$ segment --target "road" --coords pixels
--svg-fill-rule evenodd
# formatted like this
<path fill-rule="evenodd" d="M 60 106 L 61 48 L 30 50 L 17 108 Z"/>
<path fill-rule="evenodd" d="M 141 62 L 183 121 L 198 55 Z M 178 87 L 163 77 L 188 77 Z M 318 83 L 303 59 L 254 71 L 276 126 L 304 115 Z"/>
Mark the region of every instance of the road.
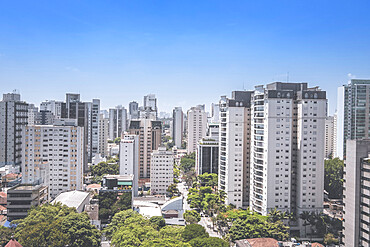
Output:
<path fill-rule="evenodd" d="M 222 238 L 222 237 L 218 232 L 214 232 L 212 226 L 212 222 L 210 217 L 202 216 L 200 221 L 198 224 L 202 225 L 206 230 L 209 233 L 210 237 L 217 237 Z M 182 182 L 178 184 L 178 188 L 180 192 L 183 196 L 184 197 L 183 202 L 183 206 L 184 212 L 187 210 L 191 210 L 190 206 L 187 202 L 188 191 L 185 185 L 185 182 Z"/>

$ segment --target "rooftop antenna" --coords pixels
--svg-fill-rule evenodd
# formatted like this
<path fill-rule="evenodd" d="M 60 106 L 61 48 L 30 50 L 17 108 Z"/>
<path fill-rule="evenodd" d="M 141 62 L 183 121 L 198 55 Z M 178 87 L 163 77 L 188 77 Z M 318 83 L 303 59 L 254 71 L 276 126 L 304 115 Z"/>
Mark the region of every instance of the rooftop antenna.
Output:
<path fill-rule="evenodd" d="M 245 90 L 245 85 L 244 84 L 245 84 L 243 80 L 243 90 L 244 92 Z"/>
<path fill-rule="evenodd" d="M 289 81 L 289 72 L 287 72 L 287 84 Z"/>

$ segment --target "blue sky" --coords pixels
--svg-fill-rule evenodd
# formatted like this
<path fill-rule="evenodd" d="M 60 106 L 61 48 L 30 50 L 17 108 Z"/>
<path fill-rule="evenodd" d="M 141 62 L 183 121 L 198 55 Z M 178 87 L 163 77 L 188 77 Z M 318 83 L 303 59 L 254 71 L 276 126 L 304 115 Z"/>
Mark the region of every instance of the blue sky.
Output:
<path fill-rule="evenodd" d="M 304 81 L 328 91 L 329 104 L 331 112 L 335 111 L 337 87 L 347 82 L 350 75 L 357 78 L 370 78 L 370 18 L 368 1 L 215 1 L 158 1 L 145 0 L 117 1 L 65 1 L 0 1 L 0 93 L 11 92 L 14 88 L 20 91 L 24 100 L 37 104 L 46 99 L 64 100 L 65 92 L 80 92 L 83 100 L 101 98 L 102 109 L 121 104 L 127 106 L 129 101 L 135 100 L 141 103 L 143 94 L 153 93 L 157 94 L 160 111 L 170 111 L 175 106 L 182 106 L 185 110 L 194 105 L 219 101 L 220 95 L 229 95 L 234 90 L 250 89 L 255 85 L 278 81 L 286 81 L 288 71 L 290 82 Z"/>

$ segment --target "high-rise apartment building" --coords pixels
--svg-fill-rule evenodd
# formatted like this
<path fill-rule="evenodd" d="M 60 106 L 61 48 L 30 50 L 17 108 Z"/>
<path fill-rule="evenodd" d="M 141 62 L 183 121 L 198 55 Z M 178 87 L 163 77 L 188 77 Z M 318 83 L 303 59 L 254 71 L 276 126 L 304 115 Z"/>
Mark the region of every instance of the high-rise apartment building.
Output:
<path fill-rule="evenodd" d="M 109 130 L 109 118 L 105 118 L 104 115 L 105 114 L 100 114 L 99 121 L 99 152 L 103 157 L 107 156 L 108 152 L 108 146 Z"/>
<path fill-rule="evenodd" d="M 348 84 L 338 88 L 337 107 L 337 154 L 340 159 L 345 159 L 346 149 L 346 139 L 355 139 L 370 138 L 370 117 L 369 113 L 370 105 L 370 99 L 368 96 L 370 93 L 370 80 L 351 79 Z"/>
<path fill-rule="evenodd" d="M 153 111 L 157 112 L 158 111 L 157 106 L 157 100 L 155 96 L 155 94 L 149 94 L 145 96 L 144 97 L 144 108 L 150 107 Z"/>
<path fill-rule="evenodd" d="M 52 100 L 49 101 L 47 100 L 40 104 L 40 111 L 49 111 L 52 113 L 54 117 L 58 119 L 63 118 L 66 116 L 66 103 L 64 102 Z"/>
<path fill-rule="evenodd" d="M 132 135 L 139 135 L 139 179 L 140 187 L 144 183 L 150 181 L 150 170 L 151 154 L 153 150 L 157 150 L 161 143 L 162 124 L 161 121 L 156 121 L 148 119 L 143 119 L 139 120 L 131 120 L 129 128 L 128 133 Z"/>
<path fill-rule="evenodd" d="M 121 137 L 122 133 L 127 130 L 127 111 L 124 107 L 120 106 L 116 106 L 116 108 L 110 109 L 109 110 L 109 137 L 112 141 L 116 138 Z"/>
<path fill-rule="evenodd" d="M 129 103 L 129 110 L 130 120 L 139 119 L 139 107 L 137 102 L 133 101 Z"/>
<path fill-rule="evenodd" d="M 247 91 L 234 91 L 232 94 L 232 98 L 227 98 L 226 96 L 222 96 L 220 102 L 220 123 L 219 156 L 219 188 L 225 192 L 226 192 L 226 204 L 232 204 L 239 208 L 249 206 L 250 168 L 250 157 L 251 113 L 251 98 L 253 92 Z"/>
<path fill-rule="evenodd" d="M 61 119 L 53 125 L 42 125 L 26 126 L 23 130 L 22 161 L 22 181 L 29 184 L 42 182 L 49 187 L 51 197 L 56 197 L 59 193 L 70 190 L 81 190 L 83 186 L 84 142 L 84 138 L 83 127 L 76 127 L 76 120 Z"/>
<path fill-rule="evenodd" d="M 207 114 L 204 110 L 204 105 L 199 105 L 197 106 L 192 108 L 188 110 L 187 117 L 187 149 L 188 153 L 191 153 L 196 151 L 198 141 L 202 139 L 206 134 L 207 118 Z"/>
<path fill-rule="evenodd" d="M 14 93 L 3 94 L 3 98 L 0 102 L 0 167 L 7 165 L 14 165 L 21 166 L 22 146 L 22 129 L 27 125 L 28 121 L 28 103 L 21 101 L 20 94 Z"/>
<path fill-rule="evenodd" d="M 286 83 L 276 82 L 267 85 L 266 88 L 262 86 L 256 86 L 253 96 L 252 103 L 251 147 L 250 206 L 253 210 L 263 215 L 267 215 L 270 210 L 276 208 L 282 211 L 294 212 L 298 215 L 305 211 L 321 211 L 323 206 L 324 175 L 325 120 L 327 113 L 327 106 L 326 91 L 321 91 L 318 87 L 308 88 L 307 83 Z"/>
<path fill-rule="evenodd" d="M 172 130 L 172 139 L 176 147 L 181 148 L 182 144 L 184 129 L 184 119 L 183 112 L 181 107 L 175 107 L 173 111 Z"/>
<path fill-rule="evenodd" d="M 344 174 L 344 217 L 343 224 L 344 228 L 343 233 L 344 237 L 343 241 L 346 246 L 369 246 L 370 240 L 370 162 L 370 139 L 362 140 L 347 140 L 346 151 L 347 149 Z"/>
<path fill-rule="evenodd" d="M 324 157 L 327 158 L 331 158 L 337 157 L 337 151 L 336 153 L 337 143 L 337 136 L 336 138 L 337 132 L 337 122 L 336 113 L 334 116 L 330 116 L 326 117 L 325 122 L 325 148 Z"/>
<path fill-rule="evenodd" d="M 221 105 L 212 103 L 211 106 L 211 111 L 210 122 L 215 123 L 219 123 L 220 119 L 220 106 Z"/>
<path fill-rule="evenodd" d="M 173 175 L 174 155 L 172 151 L 166 151 L 166 147 L 159 147 L 158 150 L 154 150 L 151 155 L 150 177 L 151 187 L 151 194 L 158 194 L 163 195 L 168 194 L 167 189 L 173 182 Z"/>
<path fill-rule="evenodd" d="M 122 139 L 120 143 L 120 154 L 119 152 L 120 157 L 119 162 L 120 162 L 119 169 L 119 174 L 122 175 L 133 175 L 133 181 L 135 190 L 134 191 L 134 196 L 138 196 L 138 192 L 139 168 L 139 136 L 137 135 L 131 135 L 125 134 Z"/>

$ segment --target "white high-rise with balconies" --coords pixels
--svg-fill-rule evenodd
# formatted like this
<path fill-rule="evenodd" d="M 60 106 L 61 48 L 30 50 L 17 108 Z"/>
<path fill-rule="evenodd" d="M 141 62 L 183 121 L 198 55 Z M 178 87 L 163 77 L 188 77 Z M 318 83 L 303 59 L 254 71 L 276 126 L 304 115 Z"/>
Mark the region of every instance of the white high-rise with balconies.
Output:
<path fill-rule="evenodd" d="M 108 146 L 109 130 L 109 118 L 105 118 L 104 115 L 105 114 L 98 114 L 100 115 L 99 120 L 99 153 L 103 156 L 107 156 L 108 152 L 107 153 Z"/>
<path fill-rule="evenodd" d="M 298 215 L 305 211 L 322 211 L 323 205 L 324 176 L 325 121 L 327 110 L 326 91 L 321 91 L 318 87 L 308 88 L 306 83 L 286 83 L 276 82 L 267 85 L 265 89 L 263 86 L 257 86 L 254 93 L 252 103 L 252 111 L 251 164 L 250 208 L 263 215 L 267 215 L 269 211 L 276 208 L 282 211 L 294 212 Z"/>
<path fill-rule="evenodd" d="M 204 105 L 199 105 L 195 107 L 192 107 L 189 111 L 188 109 L 187 118 L 187 152 L 190 153 L 195 152 L 197 148 L 197 144 L 199 140 L 206 136 L 207 118 L 207 114 L 204 110 Z"/>
<path fill-rule="evenodd" d="M 139 137 L 138 135 L 134 135 L 124 134 L 123 138 L 120 143 L 120 152 L 119 157 L 120 155 L 119 163 L 120 161 L 119 170 L 119 174 L 122 175 L 134 175 L 134 196 L 138 196 L 138 191 L 139 169 L 139 157 L 140 153 L 139 146 Z"/>
<path fill-rule="evenodd" d="M 251 98 L 252 92 L 248 91 L 234 91 L 232 94 L 232 98 L 228 98 L 225 96 L 221 97 L 220 104 L 220 119 L 219 142 L 219 176 L 218 187 L 226 193 L 226 204 L 232 204 L 239 208 L 249 206 L 250 157 L 250 124 L 251 120 L 250 111 Z"/>
<path fill-rule="evenodd" d="M 55 125 L 40 125 L 26 126 L 23 130 L 22 161 L 22 179 L 23 183 L 39 183 L 40 181 L 49 186 L 49 190 L 51 197 L 55 198 L 59 193 L 71 190 L 83 190 L 83 180 L 84 138 L 83 128 L 75 126 L 76 120 L 61 119 L 56 121 Z"/>
<path fill-rule="evenodd" d="M 334 116 L 330 116 L 326 117 L 325 122 L 325 152 L 324 154 L 325 158 L 328 158 L 333 157 L 331 158 L 337 157 L 337 150 L 336 152 L 337 144 L 337 120 L 336 113 Z"/>

